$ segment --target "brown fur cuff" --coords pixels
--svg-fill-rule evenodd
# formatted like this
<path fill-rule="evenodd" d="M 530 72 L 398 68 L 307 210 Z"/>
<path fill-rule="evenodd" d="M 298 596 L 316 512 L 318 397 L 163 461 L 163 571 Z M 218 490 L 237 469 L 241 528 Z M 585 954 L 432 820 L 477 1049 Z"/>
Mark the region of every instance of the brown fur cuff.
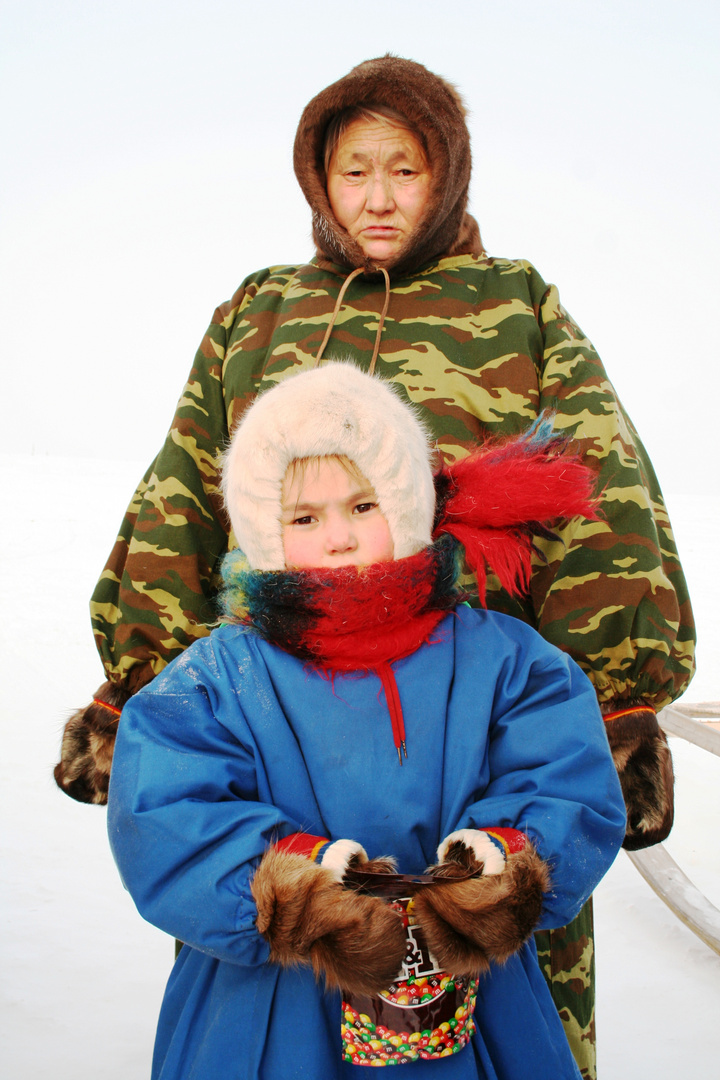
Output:
<path fill-rule="evenodd" d="M 301 856 L 270 850 L 263 857 L 251 884 L 252 893 L 258 910 L 256 927 L 270 944 L 270 961 L 283 966 L 310 964 L 317 977 L 323 975 L 328 986 L 342 988 L 353 993 L 374 995 L 389 987 L 400 968 L 405 951 L 405 933 L 402 918 L 382 900 L 358 894 L 335 882 L 331 872 Z"/>
<path fill-rule="evenodd" d="M 540 918 L 543 893 L 549 889 L 550 879 L 548 868 L 529 843 L 523 851 L 508 856 L 503 873 L 434 885 L 418 893 L 415 898 L 415 911 L 431 950 L 442 967 L 459 975 L 473 975 L 488 969 L 491 962 L 503 963 L 528 940 Z"/>
<path fill-rule="evenodd" d="M 58 785 L 66 794 L 80 802 L 103 805 L 107 803 L 111 765 L 120 710 L 131 695 L 124 689 L 106 681 L 101 685 L 95 695 L 96 700 L 71 716 L 65 725 L 61 750 L 61 760 L 54 768 L 54 776 Z"/>
<path fill-rule="evenodd" d="M 651 846 L 664 840 L 670 833 L 674 817 L 674 778 L 671 754 L 665 734 L 660 728 L 654 710 L 643 704 L 605 715 L 605 727 L 613 758 L 620 781 L 626 806 L 627 818 L 626 836 L 622 846 L 629 850 L 635 850 Z"/>

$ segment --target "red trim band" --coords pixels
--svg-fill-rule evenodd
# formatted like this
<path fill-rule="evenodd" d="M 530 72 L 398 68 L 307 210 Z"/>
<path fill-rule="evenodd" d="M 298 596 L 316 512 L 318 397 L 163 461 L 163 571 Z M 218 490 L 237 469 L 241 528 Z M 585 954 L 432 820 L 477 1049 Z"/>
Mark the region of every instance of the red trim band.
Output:
<path fill-rule="evenodd" d="M 120 708 L 113 706 L 106 702 L 94 697 L 92 702 L 104 708 L 113 714 L 118 718 L 120 717 L 122 710 Z"/>
<path fill-rule="evenodd" d="M 501 844 L 506 855 L 516 853 L 524 850 L 527 840 L 526 834 L 516 829 L 499 827 L 501 828 L 485 828 L 482 830 Z"/>
<path fill-rule="evenodd" d="M 607 714 L 603 718 L 605 722 L 611 721 L 626 715 L 634 713 L 650 712 L 654 716 L 656 716 L 656 712 L 652 707 L 643 705 L 644 706 L 630 707 Z"/>
<path fill-rule="evenodd" d="M 326 838 L 298 832 L 291 834 L 274 844 L 275 850 L 290 854 L 298 854 L 315 861 L 320 850 L 330 841 Z"/>

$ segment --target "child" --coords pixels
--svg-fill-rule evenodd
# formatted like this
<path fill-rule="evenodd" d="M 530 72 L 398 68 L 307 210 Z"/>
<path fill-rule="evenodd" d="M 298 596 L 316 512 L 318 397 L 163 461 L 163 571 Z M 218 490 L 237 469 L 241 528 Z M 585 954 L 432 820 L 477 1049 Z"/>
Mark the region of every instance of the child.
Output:
<path fill-rule="evenodd" d="M 456 585 L 462 544 L 484 594 L 486 563 L 509 589 L 526 583 L 533 534 L 558 516 L 593 515 L 589 475 L 542 422 L 517 441 L 489 449 L 432 476 L 428 440 L 413 412 L 388 385 L 346 364 L 334 364 L 288 377 L 250 406 L 234 436 L 224 464 L 224 498 L 239 548 L 226 557 L 224 602 L 230 622 L 191 647 L 124 707 L 109 789 L 109 833 L 120 872 L 142 915 L 185 943 L 169 981 L 159 1023 L 152 1076 L 157 1080 L 348 1077 L 355 1066 L 410 1062 L 418 1076 L 552 1080 L 579 1076 L 534 953 L 532 930 L 566 925 L 614 860 L 625 831 L 623 800 L 592 686 L 575 663 L 518 620 L 463 605 Z M 405 958 L 407 917 L 384 899 L 348 888 L 348 870 L 388 872 L 393 866 L 379 856 L 393 856 L 401 873 L 419 875 L 434 861 L 437 883 L 416 892 L 413 911 L 434 960 L 433 994 L 466 987 L 464 1010 L 436 1028 L 403 1031 L 398 1041 L 348 1005 L 354 995 L 389 995 Z"/>

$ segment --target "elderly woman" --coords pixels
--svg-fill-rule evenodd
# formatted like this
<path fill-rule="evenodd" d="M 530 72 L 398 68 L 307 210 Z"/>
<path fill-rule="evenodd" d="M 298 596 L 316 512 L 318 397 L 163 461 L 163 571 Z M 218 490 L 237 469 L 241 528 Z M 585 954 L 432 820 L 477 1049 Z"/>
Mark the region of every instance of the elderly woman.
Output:
<path fill-rule="evenodd" d="M 247 277 L 230 301 L 218 307 L 197 355 L 165 444 L 134 496 L 91 602 L 95 634 L 107 677 L 92 703 L 68 721 L 55 778 L 68 795 L 87 802 L 105 803 L 115 728 L 123 704 L 215 621 L 220 561 L 234 541 L 219 498 L 219 460 L 231 432 L 258 390 L 329 357 L 346 359 L 395 381 L 431 428 L 445 457 L 463 457 L 480 434 L 520 432 L 546 408 L 597 472 L 602 498 L 602 520 L 577 522 L 537 541 L 538 554 L 529 598 L 521 605 L 491 584 L 487 603 L 528 622 L 577 661 L 595 686 L 627 802 L 627 848 L 637 848 L 661 841 L 672 825 L 672 765 L 655 713 L 682 693 L 692 676 L 694 635 L 689 601 L 665 508 L 650 462 L 589 341 L 560 304 L 558 294 L 529 263 L 487 256 L 476 223 L 466 209 L 471 166 L 470 143 L 462 102 L 453 87 L 415 62 L 388 56 L 361 64 L 310 102 L 300 120 L 294 151 L 295 172 L 311 208 L 316 255 L 309 263 L 265 269 Z M 583 1074 L 594 1076 L 592 1005 L 592 912 L 587 908 L 573 925 L 539 940 L 540 957 Z"/>

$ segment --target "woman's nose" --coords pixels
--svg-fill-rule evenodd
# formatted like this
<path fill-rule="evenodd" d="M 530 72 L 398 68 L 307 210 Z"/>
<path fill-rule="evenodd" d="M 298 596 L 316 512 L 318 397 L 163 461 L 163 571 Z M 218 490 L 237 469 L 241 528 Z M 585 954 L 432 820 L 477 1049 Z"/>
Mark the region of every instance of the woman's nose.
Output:
<path fill-rule="evenodd" d="M 376 214 L 388 212 L 394 210 L 394 201 L 391 178 L 382 174 L 376 174 L 369 179 L 366 191 L 366 206 L 368 210 Z"/>

